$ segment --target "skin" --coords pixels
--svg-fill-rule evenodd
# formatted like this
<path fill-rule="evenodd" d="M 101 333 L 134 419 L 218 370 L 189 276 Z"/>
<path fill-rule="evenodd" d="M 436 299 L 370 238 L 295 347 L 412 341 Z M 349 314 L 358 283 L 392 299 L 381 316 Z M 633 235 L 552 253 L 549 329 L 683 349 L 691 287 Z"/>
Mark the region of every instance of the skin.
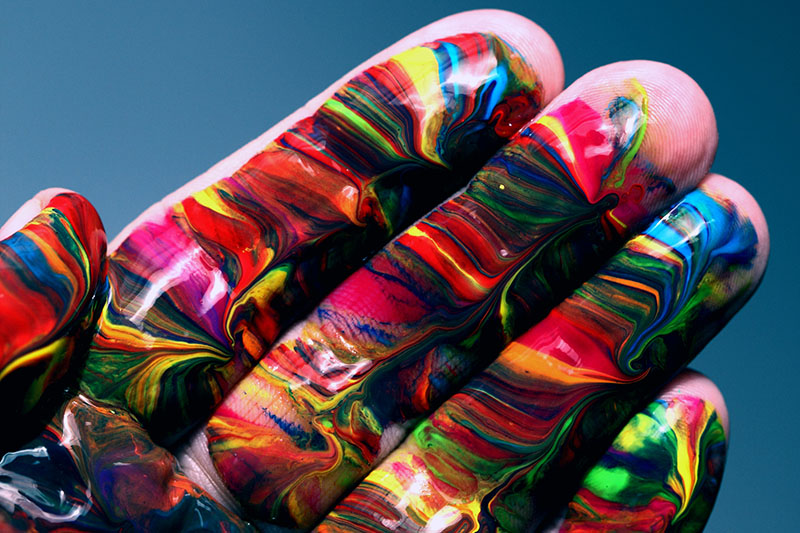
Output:
<path fill-rule="evenodd" d="M 513 234 L 502 238 L 519 250 L 520 257 L 556 257 L 565 250 L 574 250 L 589 274 L 651 217 L 678 200 L 704 178 L 716 150 L 716 127 L 711 107 L 699 87 L 683 73 L 665 65 L 647 62 L 618 63 L 592 71 L 562 93 L 563 71 L 556 47 L 545 33 L 528 20 L 505 12 L 484 12 L 458 14 L 425 27 L 368 60 L 282 122 L 142 214 L 109 244 L 111 305 L 95 319 L 95 308 L 85 302 L 74 305 L 81 310 L 64 319 L 74 326 L 49 327 L 50 335 L 76 339 L 71 351 L 86 359 L 85 370 L 71 382 L 67 394 L 60 394 L 60 381 L 41 411 L 41 418 L 53 416 L 46 430 L 12 455 L 7 455 L 3 467 L 13 479 L 12 490 L 1 494 L 14 507 L 5 505 L 4 521 L 17 528 L 49 527 L 72 520 L 86 528 L 116 529 L 127 523 L 137 529 L 189 527 L 195 515 L 206 513 L 206 524 L 221 530 L 247 529 L 251 525 L 234 516 L 245 508 L 248 520 L 275 520 L 282 525 L 307 528 L 319 521 L 341 493 L 352 488 L 392 449 L 416 420 L 428 415 L 469 377 L 482 369 L 506 344 L 524 332 L 585 277 L 584 273 L 567 268 L 563 276 L 550 269 L 556 261 L 542 259 L 530 272 L 549 272 L 556 279 L 578 278 L 571 284 L 527 288 L 518 294 L 519 302 L 538 302 L 535 306 L 521 305 L 515 311 L 513 325 L 503 324 L 495 334 L 482 321 L 474 325 L 476 331 L 495 341 L 478 343 L 486 355 L 463 368 L 448 386 L 424 391 L 425 402 L 401 410 L 404 416 L 391 422 L 401 428 L 384 439 L 388 426 L 376 427 L 353 439 L 340 433 L 336 438 L 355 446 L 375 440 L 372 449 L 353 471 L 335 470 L 320 482 L 326 496 L 313 495 L 302 486 L 277 513 L 262 511 L 263 495 L 254 500 L 235 487 L 237 472 L 253 468 L 225 464 L 224 453 L 244 453 L 248 445 L 229 436 L 222 447 L 208 445 L 220 442 L 219 418 L 245 411 L 235 399 L 250 378 L 244 380 L 208 424 L 191 438 L 186 436 L 266 354 L 269 362 L 268 348 L 289 324 L 312 307 L 280 308 L 266 326 L 259 313 L 243 320 L 246 327 L 227 331 L 233 357 L 210 381 L 213 385 L 197 396 L 162 396 L 169 387 L 151 386 L 146 371 L 161 349 L 149 329 L 148 338 L 119 326 L 118 315 L 127 323 L 158 323 L 157 312 L 127 304 L 142 301 L 134 290 L 132 299 L 125 300 L 125 287 L 148 275 L 147 256 L 154 257 L 155 235 L 150 228 L 173 223 L 177 212 L 191 222 L 190 210 L 200 194 L 258 158 L 261 151 L 297 121 L 314 121 L 314 114 L 345 81 L 411 47 L 453 35 L 479 31 L 491 41 L 503 58 L 510 55 L 533 68 L 532 73 L 518 69 L 509 98 L 525 94 L 529 106 L 547 105 L 541 115 L 550 118 L 527 125 L 529 134 L 511 138 L 506 158 L 546 133 L 555 119 L 568 124 L 567 133 L 582 132 L 573 139 L 573 152 L 600 145 L 590 139 L 602 138 L 618 152 L 613 164 L 588 157 L 581 175 L 576 169 L 567 174 L 582 177 L 575 181 L 576 190 L 593 205 L 602 206 L 605 195 L 628 199 L 605 211 L 608 249 L 581 250 L 579 235 L 573 244 L 542 252 L 535 236 L 538 225 L 520 227 L 517 233 L 525 238 L 517 243 Z M 763 216 L 749 195 L 727 179 L 715 177 L 705 179 L 705 186 L 747 218 L 755 242 L 752 246 L 750 289 L 758 284 L 768 253 L 768 238 Z M 298 280 L 313 279 L 313 288 L 301 293 L 306 300 L 321 299 L 348 273 L 358 268 L 358 261 L 343 261 L 340 267 L 307 272 Z M 24 205 L 0 230 L 0 236 L 12 236 L 43 209 L 65 197 L 64 191 L 48 190 Z M 698 351 L 702 341 L 672 346 L 674 362 L 636 394 L 639 400 L 648 399 Z M 376 249 L 431 206 L 420 205 L 413 219 L 393 215 L 390 206 L 382 205 L 379 237 L 368 237 L 366 249 Z M 712 406 L 724 434 L 727 430 L 727 415 L 720 395 L 709 381 L 692 380 L 693 397 L 702 405 Z M 498 212 L 509 220 L 492 193 L 480 193 L 482 184 L 492 184 L 501 173 L 490 164 L 466 192 L 487 208 L 487 213 Z M 613 436 L 643 404 L 631 401 L 609 426 L 610 433 L 595 437 L 594 446 L 586 449 L 586 457 L 594 459 Z M 257 277 L 276 294 L 293 294 L 290 282 L 275 284 L 281 265 L 256 262 Z M 404 335 L 448 325 L 447 321 L 420 326 L 411 325 L 407 313 L 394 316 L 399 328 L 410 328 Z M 566 493 L 561 501 L 548 502 L 550 511 L 524 525 L 507 526 L 521 531 L 549 517 L 570 499 Z M 103 267 L 96 261 L 95 273 L 87 277 L 85 294 L 96 294 L 102 299 L 102 284 L 95 281 Z M 579 485 L 582 474 L 592 465 L 587 458 L 563 469 Z M 290 407 L 290 414 L 272 412 L 274 418 L 302 426 L 305 415 Z M 390 258 L 400 257 L 392 250 L 419 233 L 407 232 L 381 253 Z M 519 193 L 524 202 L 516 210 L 525 213 L 539 205 L 523 188 Z M 501 145 L 533 115 L 508 123 L 509 133 L 498 136 Z M 32 338 L 13 353 L 28 354 L 43 344 L 39 337 Z M 479 308 L 499 290 L 492 285 L 474 299 Z M 287 483 L 305 482 L 292 463 L 287 463 Z M 280 463 L 281 453 L 289 449 L 275 443 L 253 457 L 263 457 L 271 449 Z M 119 352 L 139 353 L 145 363 L 129 366 L 130 358 L 118 359 Z M 752 292 L 748 288 L 747 295 L 724 304 L 726 318 Z M 85 342 L 82 332 L 97 320 L 100 334 Z M 426 368 L 429 349 L 422 347 L 412 363 Z M 703 524 L 715 496 L 714 490 L 709 502 L 691 524 Z M 27 457 L 41 457 L 39 450 L 46 450 L 49 459 L 28 467 Z M 660 396 L 669 400 L 671 390 L 685 386 L 686 380 L 669 385 Z M 67 485 L 68 502 L 48 499 Z M 598 167 L 615 169 L 604 182 L 601 170 L 592 170 L 589 159 Z M 141 501 L 126 501 L 130 491 L 149 495 Z M 293 461 L 315 459 L 300 447 Z M 710 335 L 728 319 L 713 318 Z M 479 241 L 472 252 L 485 253 L 487 241 Z M 409 267 L 410 276 L 424 271 L 424 264 Z M 321 305 L 339 306 L 335 293 Z M 465 330 L 462 340 L 451 340 L 455 345 L 477 335 Z M 578 520 L 576 513 L 566 512 L 564 524 Z M 425 257 L 426 264 L 437 264 L 437 252 Z M 520 274 L 497 267 L 500 277 Z M 168 250 L 181 251 L 178 242 L 168 241 Z M 440 190 L 440 201 L 458 189 Z M 26 486 L 38 487 L 39 495 L 32 497 Z M 638 195 L 637 183 L 653 193 Z M 403 380 L 388 390 L 405 390 Z M 466 236 L 455 235 L 455 243 L 465 243 Z M 311 219 L 314 213 L 307 211 L 298 220 Z M 707 423 L 708 417 L 697 417 L 697 426 Z M 691 444 L 701 453 L 701 439 Z M 576 122 L 568 122 L 577 112 L 582 118 Z M 370 308 L 367 313 L 382 313 L 381 308 Z M 258 240 L 259 228 L 248 238 Z M 210 229 L 199 231 L 204 240 Z M 542 482 L 537 489 L 541 493 L 547 485 Z M 434 276 L 423 274 L 420 283 Z M 77 239 L 89 247 L 87 237 Z M 514 497 L 530 493 L 528 487 Z M 462 354 L 473 344 L 463 344 Z M 153 485 L 143 484 L 142 479 L 152 480 Z M 544 142 L 556 146 L 556 138 Z M 465 205 L 458 197 L 453 205 Z M 179 451 L 177 460 L 169 450 Z M 288 215 L 275 222 L 280 226 Z M 394 401 L 403 406 L 402 396 Z M 403 491 L 394 494 L 403 500 Z M 370 419 L 363 415 L 357 423 Z M 567 216 L 577 216 L 567 209 Z"/>

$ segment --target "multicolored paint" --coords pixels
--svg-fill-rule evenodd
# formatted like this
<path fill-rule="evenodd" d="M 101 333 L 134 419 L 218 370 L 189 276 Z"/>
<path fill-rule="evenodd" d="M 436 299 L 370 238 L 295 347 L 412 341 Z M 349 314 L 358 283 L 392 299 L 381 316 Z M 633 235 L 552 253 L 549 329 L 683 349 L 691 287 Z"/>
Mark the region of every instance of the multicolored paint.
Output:
<path fill-rule="evenodd" d="M 409 426 L 436 407 L 505 346 L 572 290 L 567 280 L 584 280 L 617 248 L 631 229 L 673 201 L 677 191 L 694 184 L 675 183 L 660 175 L 637 152 L 647 132 L 648 98 L 640 83 L 630 79 L 622 96 L 612 96 L 606 109 L 596 111 L 579 98 L 561 105 L 530 124 L 478 173 L 465 192 L 438 207 L 391 243 L 328 296 L 305 323 L 286 336 L 228 396 L 205 428 L 212 460 L 228 488 L 250 515 L 291 527 L 312 525 L 400 441 Z"/>
<path fill-rule="evenodd" d="M 24 396 L 5 386 L 30 409 L 44 388 L 66 370 L 71 352 L 80 351 L 85 360 L 80 386 L 87 394 L 71 400 L 62 410 L 63 420 L 84 416 L 86 433 L 76 440 L 76 429 L 55 419 L 36 446 L 8 454 L 3 462 L 10 469 L 5 519 L 40 524 L 70 524 L 102 529 L 103 519 L 113 524 L 123 517 L 145 528 L 179 519 L 185 506 L 207 507 L 203 494 L 180 477 L 169 454 L 148 440 L 174 441 L 202 417 L 261 356 L 282 329 L 313 306 L 316 295 L 324 294 L 402 228 L 460 187 L 512 135 L 537 112 L 542 103 L 542 89 L 533 69 L 510 47 L 494 35 L 468 34 L 433 42 L 402 53 L 356 76 L 310 117 L 296 124 L 230 177 L 196 193 L 136 227 L 106 263 L 104 234 L 94 209 L 76 195 L 59 195 L 32 223 L 3 243 L 2 258 L 10 275 L 2 280 L 11 310 L 0 306 L 9 334 L 2 355 L 2 375 L 33 386 Z M 51 499 L 75 480 L 69 501 Z M 99 329 L 86 356 L 83 333 L 93 334 Z M 37 488 L 37 480 L 52 480 L 54 489 Z M 27 497 L 14 491 L 32 489 Z"/>
<path fill-rule="evenodd" d="M 550 530 L 564 533 L 573 532 L 616 530 L 658 532 L 669 531 L 699 532 L 703 530 L 717 495 L 723 472 L 726 450 L 725 432 L 712 404 L 692 395 L 685 393 L 657 400 L 632 418 L 597 464 L 586 475 L 579 490 L 568 506 L 563 518 Z"/>
<path fill-rule="evenodd" d="M 567 280 L 585 279 L 642 223 L 693 183 L 672 182 L 639 155 L 649 118 L 647 93 L 634 79 L 600 111 L 576 98 L 528 124 L 543 100 L 534 70 L 494 35 L 469 34 L 434 42 L 403 53 L 349 81 L 312 116 L 296 124 L 235 173 L 141 223 L 109 258 L 106 278 L 105 237 L 96 214 L 77 194 L 58 194 L 38 218 L 0 245 L 0 267 L 11 273 L 0 281 L 0 317 L 19 317 L 20 308 L 41 316 L 2 323 L 11 336 L 0 354 L 0 384 L 25 383 L 26 390 L 13 396 L 27 413 L 81 354 L 80 393 L 66 401 L 41 436 L 0 460 L 0 526 L 13 529 L 148 530 L 203 529 L 237 531 L 251 528 L 186 477 L 172 454 L 155 443 L 173 443 L 208 413 L 255 364 L 255 371 L 236 387 L 205 428 L 214 465 L 251 517 L 307 528 L 399 443 L 411 426 L 433 410 L 572 289 Z M 320 529 L 362 527 L 514 528 L 544 518 L 536 511 L 550 505 L 555 471 L 579 478 L 581 442 L 606 438 L 633 410 L 636 396 L 679 367 L 666 356 L 685 345 L 694 351 L 729 315 L 723 307 L 744 294 L 753 229 L 743 223 L 726 242 L 717 230 L 680 225 L 686 214 L 669 215 L 662 229 L 633 240 L 618 271 L 609 268 L 554 313 L 562 329 L 534 329 L 509 347 L 500 360 L 434 414 L 321 524 Z M 279 334 L 404 227 L 466 183 L 494 152 L 527 124 L 457 197 L 441 205 L 387 246 L 328 297 L 306 321 L 269 352 Z M 694 199 L 683 207 L 705 222 L 708 214 L 736 217 L 731 206 Z M 692 516 L 686 480 L 698 471 L 680 468 L 684 500 L 673 498 L 676 520 Z M 618 494 L 578 493 L 596 511 L 619 504 Z M 691 332 L 683 325 L 702 319 L 712 325 Z M 519 426 L 514 416 L 529 417 L 532 426 Z M 569 340 L 582 356 L 563 350 Z M 569 315 L 574 300 L 586 306 Z"/>
<path fill-rule="evenodd" d="M 492 34 L 465 34 L 413 48 L 363 72 L 342 86 L 318 111 L 289 129 L 235 173 L 194 194 L 135 228 L 109 259 L 110 299 L 101 317 L 81 383 L 91 397 L 127 405 L 161 443 L 174 441 L 201 419 L 267 351 L 282 329 L 310 311 L 320 298 L 400 230 L 461 187 L 503 143 L 538 111 L 543 95 L 535 73 L 511 47 Z"/>
<path fill-rule="evenodd" d="M 3 407 L 5 423 L 15 427 L 36 407 L 46 390 L 67 373 L 74 354 L 83 350 L 98 316 L 98 309 L 105 299 L 106 280 L 106 239 L 103 227 L 94 208 L 81 195 L 65 192 L 52 197 L 37 216 L 18 231 L 0 242 L 0 378 L 0 403 Z M 3 443 L 12 436 L 7 435 L 0 438 Z"/>
<path fill-rule="evenodd" d="M 563 508 L 594 459 L 591 444 L 608 443 L 641 406 L 641 401 L 668 380 L 724 325 L 757 286 L 762 270 L 754 267 L 759 246 L 754 228 L 729 200 L 704 187 L 690 194 L 640 235 L 628 242 L 597 274 L 535 326 L 507 347 L 498 359 L 413 430 L 412 434 L 327 516 L 319 531 L 381 531 L 388 529 L 468 532 L 482 530 L 522 531 L 537 527 L 553 509 Z M 680 467 L 684 493 L 689 480 L 703 478 L 702 466 L 695 462 Z"/>
<path fill-rule="evenodd" d="M 5 454 L 0 463 L 0 528 L 4 531 L 214 531 L 222 532 L 255 531 L 250 525 L 228 511 L 180 472 L 173 456 L 164 449 L 154 445 L 144 429 L 126 411 L 94 402 L 81 394 L 64 404 L 44 433 L 17 451 Z"/>

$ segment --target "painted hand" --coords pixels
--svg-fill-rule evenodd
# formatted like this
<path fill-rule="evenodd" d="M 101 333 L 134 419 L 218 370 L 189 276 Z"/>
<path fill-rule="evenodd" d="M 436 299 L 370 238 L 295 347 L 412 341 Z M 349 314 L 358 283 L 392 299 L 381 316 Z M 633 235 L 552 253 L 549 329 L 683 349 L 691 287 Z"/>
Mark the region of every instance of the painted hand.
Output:
<path fill-rule="evenodd" d="M 724 177 L 707 175 L 718 141 L 713 113 L 705 95 L 686 74 L 650 61 L 618 63 L 592 71 L 562 92 L 563 72 L 555 45 L 538 26 L 510 13 L 483 10 L 449 17 L 422 29 L 377 55 L 286 120 L 143 214 L 106 248 L 102 226 L 93 208 L 78 194 L 49 189 L 22 207 L 1 230 L 0 330 L 3 336 L 0 388 L 18 432 L 7 437 L 0 481 L 0 522 L 10 527 L 153 530 L 287 528 L 329 531 L 414 531 L 652 529 L 701 529 L 711 510 L 724 463 L 728 417 L 719 393 L 703 376 L 680 371 L 751 295 L 764 271 L 769 245 L 764 217 L 748 193 Z"/>

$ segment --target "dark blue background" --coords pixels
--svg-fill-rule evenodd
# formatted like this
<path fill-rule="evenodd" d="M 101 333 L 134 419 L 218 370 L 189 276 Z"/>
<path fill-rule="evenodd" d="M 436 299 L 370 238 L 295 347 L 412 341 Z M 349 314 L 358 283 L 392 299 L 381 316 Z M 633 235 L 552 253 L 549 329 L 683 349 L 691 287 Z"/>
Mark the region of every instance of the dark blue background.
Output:
<path fill-rule="evenodd" d="M 347 2 L 235 3 L 174 2 L 145 4 L 37 2 L 20 7 L 0 0 L 0 220 L 41 189 L 57 185 L 82 192 L 96 205 L 111 237 L 145 208 L 254 137 L 302 104 L 359 62 L 417 28 L 456 10 L 432 1 L 403 0 L 400 5 Z M 770 225 L 773 252 L 763 286 L 747 307 L 698 358 L 694 366 L 714 378 L 726 396 L 733 421 L 728 469 L 708 531 L 791 531 L 796 525 L 797 484 L 800 462 L 795 447 L 799 436 L 795 385 L 798 373 L 798 206 L 798 95 L 797 10 L 776 2 L 593 2 L 497 2 L 494 6 L 514 10 L 539 23 L 553 36 L 563 55 L 568 83 L 594 67 L 624 59 L 652 59 L 670 63 L 692 75 L 709 95 L 717 114 L 721 145 L 713 169 L 743 183 L 761 203 Z M 458 10 L 485 7 L 482 3 L 462 2 Z"/>

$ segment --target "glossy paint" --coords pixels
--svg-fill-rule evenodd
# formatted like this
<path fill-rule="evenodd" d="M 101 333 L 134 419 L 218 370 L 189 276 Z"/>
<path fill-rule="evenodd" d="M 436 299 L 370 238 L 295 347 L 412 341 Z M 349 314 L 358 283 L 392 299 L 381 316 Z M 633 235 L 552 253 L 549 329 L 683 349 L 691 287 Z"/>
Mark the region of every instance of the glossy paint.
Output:
<path fill-rule="evenodd" d="M 432 211 L 391 243 L 328 296 L 306 322 L 286 336 L 228 396 L 206 426 L 211 456 L 226 486 L 252 516 L 289 526 L 310 526 L 389 452 L 419 418 L 427 415 L 510 342 L 568 294 L 576 280 L 585 279 L 621 244 L 626 236 L 674 198 L 686 186 L 662 175 L 638 153 L 647 131 L 649 97 L 639 81 L 630 78 L 598 111 L 579 98 L 557 106 L 528 125 L 478 173 L 465 192 Z"/>
<path fill-rule="evenodd" d="M 632 240 L 593 277 L 539 323 L 505 349 L 499 358 L 414 430 L 411 436 L 334 509 L 319 530 L 379 530 L 386 523 L 402 530 L 427 527 L 437 531 L 522 530 L 534 528 L 568 500 L 597 455 L 597 443 L 610 442 L 642 405 L 642 401 L 669 379 L 721 328 L 758 285 L 764 264 L 757 261 L 760 246 L 751 222 L 725 197 L 703 188 L 690 194 L 644 232 Z M 687 473 L 684 466 L 683 479 L 699 476 L 701 472 Z"/>

